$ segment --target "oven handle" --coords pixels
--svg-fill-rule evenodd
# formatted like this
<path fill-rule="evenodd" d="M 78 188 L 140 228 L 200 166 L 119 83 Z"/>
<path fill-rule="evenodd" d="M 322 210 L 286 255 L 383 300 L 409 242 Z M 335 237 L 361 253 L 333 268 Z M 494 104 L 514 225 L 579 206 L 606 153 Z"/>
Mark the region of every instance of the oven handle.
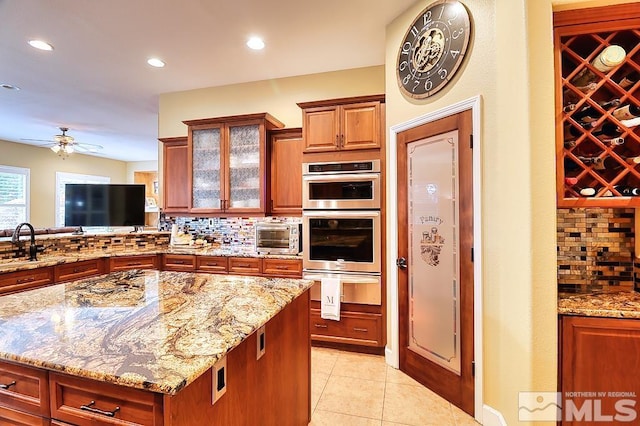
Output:
<path fill-rule="evenodd" d="M 373 180 L 379 180 L 380 176 L 380 173 L 357 173 L 359 174 L 354 174 L 316 175 L 303 175 L 303 181 L 326 182 L 332 182 L 350 180 L 360 181 Z"/>
<path fill-rule="evenodd" d="M 327 274 L 305 273 L 302 278 L 317 281 L 319 281 L 323 278 L 338 278 L 344 281 L 349 283 L 368 284 L 380 284 L 380 275 L 370 276 L 365 276 L 361 277 L 357 275 L 335 274 Z"/>
<path fill-rule="evenodd" d="M 336 217 L 340 218 L 349 217 L 362 217 L 367 218 L 380 216 L 379 210 L 321 210 L 323 211 L 315 210 L 303 210 L 303 216 L 313 217 L 317 218 Z"/>

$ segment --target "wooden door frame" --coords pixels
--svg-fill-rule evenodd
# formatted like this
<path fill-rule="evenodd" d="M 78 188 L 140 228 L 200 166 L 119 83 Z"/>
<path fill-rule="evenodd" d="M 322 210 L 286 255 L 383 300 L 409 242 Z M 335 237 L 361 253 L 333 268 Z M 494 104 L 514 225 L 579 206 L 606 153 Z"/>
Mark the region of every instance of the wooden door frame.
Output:
<path fill-rule="evenodd" d="M 398 298 L 398 275 L 395 263 L 398 251 L 397 230 L 398 213 L 396 204 L 397 196 L 397 137 L 398 133 L 468 110 L 472 111 L 473 157 L 473 196 L 474 284 L 474 349 L 475 371 L 474 389 L 475 419 L 482 424 L 484 406 L 483 401 L 483 345 L 482 320 L 483 316 L 482 285 L 482 249 L 481 192 L 482 188 L 481 175 L 481 97 L 478 95 L 468 99 L 390 127 L 387 166 L 387 202 L 386 206 L 388 235 L 387 242 L 387 308 L 390 327 L 387 334 L 388 342 L 385 351 L 386 362 L 395 368 L 399 368 L 399 321 Z"/>

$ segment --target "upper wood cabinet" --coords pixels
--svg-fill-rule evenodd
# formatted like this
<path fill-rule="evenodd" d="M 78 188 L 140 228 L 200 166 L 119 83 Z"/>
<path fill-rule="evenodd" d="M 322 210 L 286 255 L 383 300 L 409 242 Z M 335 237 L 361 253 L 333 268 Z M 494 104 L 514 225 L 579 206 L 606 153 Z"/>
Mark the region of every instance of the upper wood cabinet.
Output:
<path fill-rule="evenodd" d="M 189 208 L 189 204 L 188 159 L 187 137 L 176 137 L 159 139 L 163 144 L 163 177 L 162 175 L 163 208 L 166 213 L 183 213 L 187 212 Z"/>
<path fill-rule="evenodd" d="M 193 214 L 263 214 L 266 210 L 266 186 L 267 158 L 266 137 L 268 130 L 283 127 L 283 123 L 266 113 L 183 121 L 188 127 L 188 164 L 189 212 Z"/>
<path fill-rule="evenodd" d="M 301 127 L 293 129 L 278 129 L 271 132 L 270 139 L 270 204 L 269 212 L 274 215 L 301 215 L 302 211 L 302 162 L 304 146 Z"/>
<path fill-rule="evenodd" d="M 384 125 L 382 112 L 385 99 L 384 95 L 368 96 L 337 99 L 322 101 L 298 103 L 299 107 L 303 109 L 303 136 L 305 153 L 380 148 L 383 138 L 382 126 Z"/>
<path fill-rule="evenodd" d="M 640 37 L 638 30 L 640 19 L 640 3 L 555 12 L 554 17 L 556 111 L 556 182 L 558 207 L 640 207 L 640 129 L 634 117 L 640 117 L 640 93 L 639 86 L 640 54 L 638 48 Z"/>

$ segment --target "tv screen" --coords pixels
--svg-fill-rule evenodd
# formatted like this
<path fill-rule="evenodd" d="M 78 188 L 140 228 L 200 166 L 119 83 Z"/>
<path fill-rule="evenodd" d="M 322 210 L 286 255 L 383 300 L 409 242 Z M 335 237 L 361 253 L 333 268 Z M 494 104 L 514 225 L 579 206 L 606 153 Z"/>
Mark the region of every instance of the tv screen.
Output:
<path fill-rule="evenodd" d="M 143 226 L 145 222 L 145 185 L 139 184 L 65 184 L 65 226 Z"/>

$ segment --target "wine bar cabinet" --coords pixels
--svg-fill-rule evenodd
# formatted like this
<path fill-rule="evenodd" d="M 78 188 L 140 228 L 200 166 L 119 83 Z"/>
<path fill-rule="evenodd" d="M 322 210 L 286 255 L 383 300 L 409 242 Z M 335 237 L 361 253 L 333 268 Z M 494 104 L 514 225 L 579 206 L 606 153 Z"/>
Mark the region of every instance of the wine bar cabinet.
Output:
<path fill-rule="evenodd" d="M 556 171 L 557 202 L 559 207 L 636 207 L 640 205 L 640 3 L 556 12 L 554 18 L 556 113 Z"/>

